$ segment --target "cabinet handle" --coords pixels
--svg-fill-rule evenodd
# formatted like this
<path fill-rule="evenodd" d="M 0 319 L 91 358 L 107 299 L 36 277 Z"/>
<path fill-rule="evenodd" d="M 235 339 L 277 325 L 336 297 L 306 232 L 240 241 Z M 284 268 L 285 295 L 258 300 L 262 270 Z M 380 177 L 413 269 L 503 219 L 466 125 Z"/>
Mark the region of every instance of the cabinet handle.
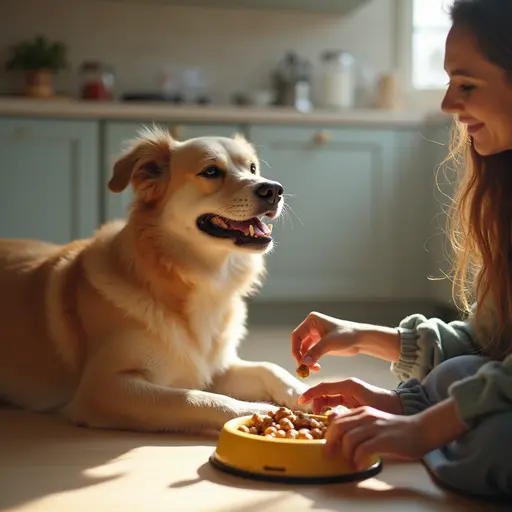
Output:
<path fill-rule="evenodd" d="M 179 125 L 178 125 L 170 128 L 170 133 L 173 139 L 179 140 L 183 139 L 184 131 L 183 127 Z"/>
<path fill-rule="evenodd" d="M 315 144 L 320 145 L 322 145 L 328 143 L 330 139 L 330 134 L 326 130 L 322 130 L 318 132 L 317 133 L 314 138 Z"/>

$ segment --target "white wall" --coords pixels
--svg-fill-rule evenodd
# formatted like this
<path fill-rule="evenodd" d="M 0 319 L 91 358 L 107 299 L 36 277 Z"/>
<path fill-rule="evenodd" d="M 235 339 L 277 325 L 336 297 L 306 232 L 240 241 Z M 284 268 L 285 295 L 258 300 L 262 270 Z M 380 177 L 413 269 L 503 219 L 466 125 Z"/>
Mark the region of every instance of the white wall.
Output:
<path fill-rule="evenodd" d="M 320 64 L 319 56 L 324 49 L 341 48 L 352 52 L 377 73 L 389 71 L 393 63 L 393 33 L 394 29 L 393 0 L 372 0 L 360 10 L 345 18 L 329 15 L 267 11 L 221 10 L 167 6 L 147 1 L 121 3 L 104 0 L 0 0 L 0 59 L 5 61 L 6 47 L 38 32 L 63 40 L 68 44 L 73 70 L 58 77 L 57 86 L 66 90 L 75 90 L 76 66 L 85 59 L 98 58 L 114 65 L 117 75 L 117 85 L 122 89 L 151 89 L 155 87 L 159 69 L 165 63 L 203 67 L 212 77 L 217 98 L 223 102 L 233 91 L 269 87 L 270 72 L 286 50 L 293 49 L 310 58 L 318 71 Z M 6 75 L 2 67 L 0 74 L 0 92 L 11 91 L 17 82 L 12 75 Z"/>

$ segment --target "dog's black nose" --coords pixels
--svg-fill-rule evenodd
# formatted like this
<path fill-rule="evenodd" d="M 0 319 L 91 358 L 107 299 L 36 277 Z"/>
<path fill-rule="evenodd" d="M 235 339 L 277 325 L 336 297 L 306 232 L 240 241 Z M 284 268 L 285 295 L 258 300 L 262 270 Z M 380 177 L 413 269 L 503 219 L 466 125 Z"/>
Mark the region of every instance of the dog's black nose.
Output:
<path fill-rule="evenodd" d="M 278 203 L 281 198 L 283 194 L 283 188 L 281 184 L 277 182 L 268 181 L 258 186 L 255 191 L 256 195 L 270 204 L 274 205 Z"/>

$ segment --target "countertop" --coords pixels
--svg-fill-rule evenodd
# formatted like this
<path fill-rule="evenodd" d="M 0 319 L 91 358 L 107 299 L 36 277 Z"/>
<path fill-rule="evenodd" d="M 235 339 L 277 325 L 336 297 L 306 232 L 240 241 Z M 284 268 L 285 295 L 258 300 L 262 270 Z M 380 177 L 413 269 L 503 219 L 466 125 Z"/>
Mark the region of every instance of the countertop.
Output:
<path fill-rule="evenodd" d="M 0 101 L 0 116 L 10 116 L 109 120 L 130 120 L 191 123 L 277 124 L 300 125 L 333 126 L 353 125 L 392 127 L 407 127 L 430 123 L 443 123 L 449 121 L 449 117 L 441 113 L 403 110 L 391 111 L 387 110 L 365 109 L 342 112 L 315 110 L 308 113 L 302 113 L 288 107 L 257 107 L 217 106 L 171 105 L 166 103 L 140 102 L 108 102 L 84 101 L 66 98 L 58 99 L 33 99 L 13 97 L 2 97 Z"/>

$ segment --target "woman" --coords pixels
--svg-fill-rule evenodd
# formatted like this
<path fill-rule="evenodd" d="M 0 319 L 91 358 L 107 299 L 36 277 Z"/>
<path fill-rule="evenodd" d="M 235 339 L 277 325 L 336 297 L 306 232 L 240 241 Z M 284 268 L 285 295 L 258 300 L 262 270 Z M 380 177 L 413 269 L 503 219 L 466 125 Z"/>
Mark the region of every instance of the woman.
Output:
<path fill-rule="evenodd" d="M 318 358 L 326 354 L 345 356 L 363 353 L 391 361 L 391 369 L 402 383 L 392 392 L 353 379 L 314 386 L 300 398 L 303 403 L 312 402 L 315 412 L 327 405 L 345 404 L 352 410 L 335 418 L 327 433 L 328 450 L 341 449 L 357 468 L 363 466 L 365 459 L 372 454 L 424 461 L 433 474 L 444 484 L 459 491 L 497 497 L 512 497 L 512 58 L 512 2 L 508 0 L 455 0 L 451 10 L 452 26 L 446 42 L 445 70 L 451 79 L 441 108 L 456 117 L 459 131 L 458 143 L 454 150 L 454 162 L 462 162 L 462 173 L 451 217 L 451 238 L 455 253 L 454 285 L 467 315 L 467 319 L 448 323 L 415 314 L 404 319 L 397 329 L 352 323 L 312 312 L 292 333 L 292 352 L 298 363 L 306 363 L 314 372 L 319 370 Z"/>

